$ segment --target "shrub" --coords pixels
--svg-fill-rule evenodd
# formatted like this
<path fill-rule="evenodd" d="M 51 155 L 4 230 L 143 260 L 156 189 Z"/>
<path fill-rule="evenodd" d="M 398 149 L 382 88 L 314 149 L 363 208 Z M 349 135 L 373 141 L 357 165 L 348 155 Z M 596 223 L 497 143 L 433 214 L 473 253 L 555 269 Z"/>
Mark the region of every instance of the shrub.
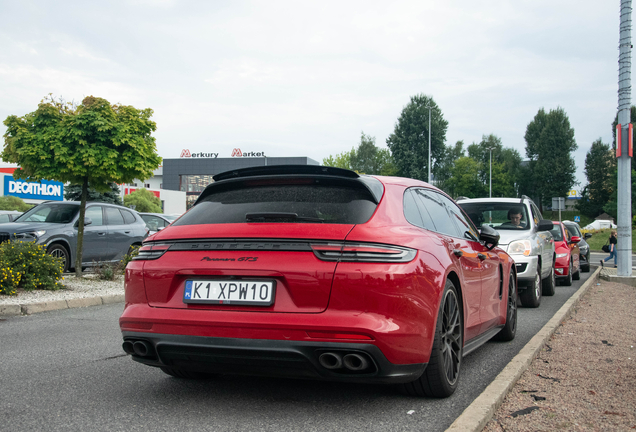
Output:
<path fill-rule="evenodd" d="M 42 289 L 49 290 L 56 290 L 62 287 L 57 283 L 62 277 L 62 264 L 61 259 L 48 255 L 43 246 L 30 242 L 7 241 L 0 244 L 0 273 L 3 279 L 1 291 L 4 294 L 14 294 L 17 288 L 28 290 Z"/>
<path fill-rule="evenodd" d="M 115 279 L 117 275 L 121 273 L 122 261 L 114 263 L 102 262 L 93 262 L 92 271 L 97 275 L 98 279 L 104 280 L 111 281 Z"/>
<path fill-rule="evenodd" d="M 125 269 L 127 265 L 134 257 L 138 255 L 140 246 L 131 246 L 131 249 L 129 253 L 123 257 L 122 262 L 121 260 L 122 266 L 122 272 L 126 270 Z"/>

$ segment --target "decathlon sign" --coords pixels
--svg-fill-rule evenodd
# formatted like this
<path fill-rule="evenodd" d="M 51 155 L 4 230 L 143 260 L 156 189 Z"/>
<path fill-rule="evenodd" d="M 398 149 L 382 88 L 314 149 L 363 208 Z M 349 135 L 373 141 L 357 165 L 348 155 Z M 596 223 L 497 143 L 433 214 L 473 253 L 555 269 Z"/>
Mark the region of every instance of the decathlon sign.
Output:
<path fill-rule="evenodd" d="M 42 180 L 41 182 L 27 182 L 23 180 L 15 180 L 11 175 L 6 175 L 4 178 L 4 195 L 6 196 L 10 195 L 25 199 L 53 200 L 62 201 L 63 199 L 63 183 L 55 181 Z"/>

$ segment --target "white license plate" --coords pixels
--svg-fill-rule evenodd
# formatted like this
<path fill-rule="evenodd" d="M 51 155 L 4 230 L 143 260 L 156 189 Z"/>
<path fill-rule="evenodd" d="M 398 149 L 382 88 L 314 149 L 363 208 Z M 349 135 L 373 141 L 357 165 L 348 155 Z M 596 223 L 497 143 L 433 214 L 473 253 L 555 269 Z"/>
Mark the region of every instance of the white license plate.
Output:
<path fill-rule="evenodd" d="M 198 303 L 232 305 L 245 305 L 268 306 L 272 305 L 274 301 L 275 281 L 251 280 L 187 280 L 185 284 L 184 295 L 183 299 L 184 303 Z"/>

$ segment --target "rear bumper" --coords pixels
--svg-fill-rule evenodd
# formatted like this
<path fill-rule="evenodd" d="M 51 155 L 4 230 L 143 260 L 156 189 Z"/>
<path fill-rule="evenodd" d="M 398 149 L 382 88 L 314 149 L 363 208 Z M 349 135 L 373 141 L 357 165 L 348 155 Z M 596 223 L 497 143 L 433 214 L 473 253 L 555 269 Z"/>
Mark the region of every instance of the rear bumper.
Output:
<path fill-rule="evenodd" d="M 149 348 L 146 355 L 131 354 L 133 360 L 153 367 L 166 367 L 197 372 L 241 374 L 354 382 L 385 383 L 401 383 L 413 381 L 421 375 L 426 367 L 426 363 L 408 364 L 394 364 L 389 362 L 377 346 L 367 343 L 313 342 L 285 340 L 227 338 L 123 331 L 124 344 L 138 341 L 145 342 Z M 361 370 L 351 370 L 344 365 L 334 368 L 326 368 L 319 359 L 322 354 L 333 354 L 341 358 L 351 353 L 367 360 L 368 366 Z"/>

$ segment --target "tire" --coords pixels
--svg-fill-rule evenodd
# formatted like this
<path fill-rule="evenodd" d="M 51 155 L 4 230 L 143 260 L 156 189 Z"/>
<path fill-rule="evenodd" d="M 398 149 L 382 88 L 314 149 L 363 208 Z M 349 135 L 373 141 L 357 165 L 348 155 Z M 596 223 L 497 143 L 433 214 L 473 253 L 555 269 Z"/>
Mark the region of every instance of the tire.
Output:
<path fill-rule="evenodd" d="M 541 295 L 542 289 L 541 285 L 540 268 L 538 268 L 536 276 L 532 286 L 527 288 L 520 293 L 520 297 L 521 303 L 524 307 L 533 308 L 538 308 L 541 302 Z"/>
<path fill-rule="evenodd" d="M 511 341 L 515 338 L 517 323 L 517 289 L 516 278 L 513 272 L 511 270 L 508 287 L 508 295 L 506 317 L 506 324 L 493 339 L 501 341 Z"/>
<path fill-rule="evenodd" d="M 564 285 L 569 286 L 573 285 L 572 284 L 573 275 L 572 274 L 573 267 L 572 265 L 572 261 L 570 260 L 569 266 L 568 275 L 564 280 Z"/>
<path fill-rule="evenodd" d="M 580 280 L 580 274 L 581 270 L 579 266 L 579 270 L 577 270 L 577 272 L 572 275 L 573 280 Z"/>
<path fill-rule="evenodd" d="M 590 255 L 588 252 L 588 255 L 584 258 L 586 258 L 586 263 L 588 263 L 584 266 L 581 266 L 581 270 L 584 272 L 590 272 Z"/>
<path fill-rule="evenodd" d="M 166 367 L 159 367 L 163 372 L 175 378 L 184 379 L 208 379 L 213 378 L 216 374 L 210 374 L 185 370 L 177 369 Z"/>
<path fill-rule="evenodd" d="M 555 294 L 556 278 L 555 274 L 554 261 L 551 268 L 551 272 L 548 278 L 544 279 L 542 282 L 542 296 L 552 296 Z"/>
<path fill-rule="evenodd" d="M 447 279 L 440 305 L 432 348 L 429 362 L 423 374 L 417 379 L 409 383 L 403 384 L 404 391 L 413 396 L 426 396 L 440 398 L 447 397 L 453 394 L 457 387 L 459 376 L 463 350 L 463 321 L 456 289 L 451 281 Z"/>
<path fill-rule="evenodd" d="M 69 270 L 70 264 L 70 257 L 68 252 L 66 248 L 59 244 L 54 244 L 49 246 L 47 250 L 48 254 L 54 257 L 61 258 L 62 260 L 62 272 L 66 274 Z"/>

